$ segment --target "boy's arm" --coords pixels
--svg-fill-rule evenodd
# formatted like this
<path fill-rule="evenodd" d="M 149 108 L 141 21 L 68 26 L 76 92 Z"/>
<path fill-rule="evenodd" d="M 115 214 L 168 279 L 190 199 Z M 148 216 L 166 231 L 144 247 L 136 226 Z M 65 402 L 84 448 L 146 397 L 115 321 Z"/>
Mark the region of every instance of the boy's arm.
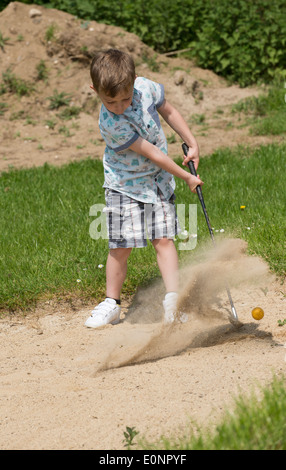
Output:
<path fill-rule="evenodd" d="M 175 163 L 171 158 L 166 155 L 157 147 L 146 140 L 140 137 L 138 138 L 129 148 L 135 152 L 148 158 L 159 167 L 165 170 L 175 176 L 180 178 L 186 182 L 192 192 L 196 193 L 196 186 L 204 184 L 199 177 L 195 177 Z"/>
<path fill-rule="evenodd" d="M 184 156 L 184 160 L 183 165 L 187 165 L 187 162 L 191 160 L 194 162 L 195 168 L 197 170 L 199 162 L 199 148 L 197 142 L 195 138 L 191 132 L 186 122 L 182 116 L 168 101 L 164 100 L 163 104 L 158 108 L 158 111 L 163 118 L 168 124 L 181 138 L 185 142 L 189 148 L 189 151 L 187 157 Z"/>

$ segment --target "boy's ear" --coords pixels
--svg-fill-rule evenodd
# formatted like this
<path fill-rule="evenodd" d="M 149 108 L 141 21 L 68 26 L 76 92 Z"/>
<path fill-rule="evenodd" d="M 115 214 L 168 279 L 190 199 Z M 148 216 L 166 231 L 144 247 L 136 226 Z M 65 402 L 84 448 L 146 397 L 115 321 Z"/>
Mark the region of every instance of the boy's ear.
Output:
<path fill-rule="evenodd" d="M 91 86 L 90 84 L 90 87 L 93 91 L 97 93 L 97 91 L 92 84 Z"/>

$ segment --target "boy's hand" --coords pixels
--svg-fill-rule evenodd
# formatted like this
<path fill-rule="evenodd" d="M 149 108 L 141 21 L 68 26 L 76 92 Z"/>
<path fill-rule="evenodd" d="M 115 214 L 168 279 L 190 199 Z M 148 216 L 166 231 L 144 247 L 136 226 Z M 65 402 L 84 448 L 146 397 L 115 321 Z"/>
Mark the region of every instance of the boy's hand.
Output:
<path fill-rule="evenodd" d="M 183 166 L 187 166 L 188 163 L 191 159 L 193 162 L 196 170 L 197 170 L 199 162 L 199 149 L 196 145 L 192 147 L 189 147 L 187 156 L 185 155 L 183 155 L 184 160 L 182 164 Z"/>
<path fill-rule="evenodd" d="M 198 185 L 201 186 L 204 184 L 201 180 L 198 174 L 197 177 L 190 174 L 189 174 L 187 179 L 186 180 L 187 185 L 188 185 L 191 192 L 196 193 L 196 188 Z"/>

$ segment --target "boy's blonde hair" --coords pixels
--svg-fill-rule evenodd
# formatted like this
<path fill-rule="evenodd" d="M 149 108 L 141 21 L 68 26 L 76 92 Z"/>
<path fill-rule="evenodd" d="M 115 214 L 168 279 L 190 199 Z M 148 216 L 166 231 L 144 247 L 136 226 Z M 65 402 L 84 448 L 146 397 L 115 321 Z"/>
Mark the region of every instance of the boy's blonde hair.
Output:
<path fill-rule="evenodd" d="M 114 98 L 117 94 L 130 88 L 134 84 L 135 78 L 135 67 L 133 59 L 126 53 L 122 51 L 114 49 L 107 50 L 96 53 L 92 60 L 90 68 L 90 73 L 94 88 L 98 92 L 102 91 L 108 96 Z"/>

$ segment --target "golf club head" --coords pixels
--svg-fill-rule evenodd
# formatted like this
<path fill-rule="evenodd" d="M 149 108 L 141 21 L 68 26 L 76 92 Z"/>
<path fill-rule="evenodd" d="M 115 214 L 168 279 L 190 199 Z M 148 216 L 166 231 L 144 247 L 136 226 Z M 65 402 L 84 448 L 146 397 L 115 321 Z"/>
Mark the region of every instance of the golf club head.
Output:
<path fill-rule="evenodd" d="M 231 314 L 229 315 L 229 319 L 232 324 L 236 327 L 238 328 L 244 325 L 238 320 L 238 316 L 236 310 L 234 306 L 232 306 L 231 309 Z"/>

